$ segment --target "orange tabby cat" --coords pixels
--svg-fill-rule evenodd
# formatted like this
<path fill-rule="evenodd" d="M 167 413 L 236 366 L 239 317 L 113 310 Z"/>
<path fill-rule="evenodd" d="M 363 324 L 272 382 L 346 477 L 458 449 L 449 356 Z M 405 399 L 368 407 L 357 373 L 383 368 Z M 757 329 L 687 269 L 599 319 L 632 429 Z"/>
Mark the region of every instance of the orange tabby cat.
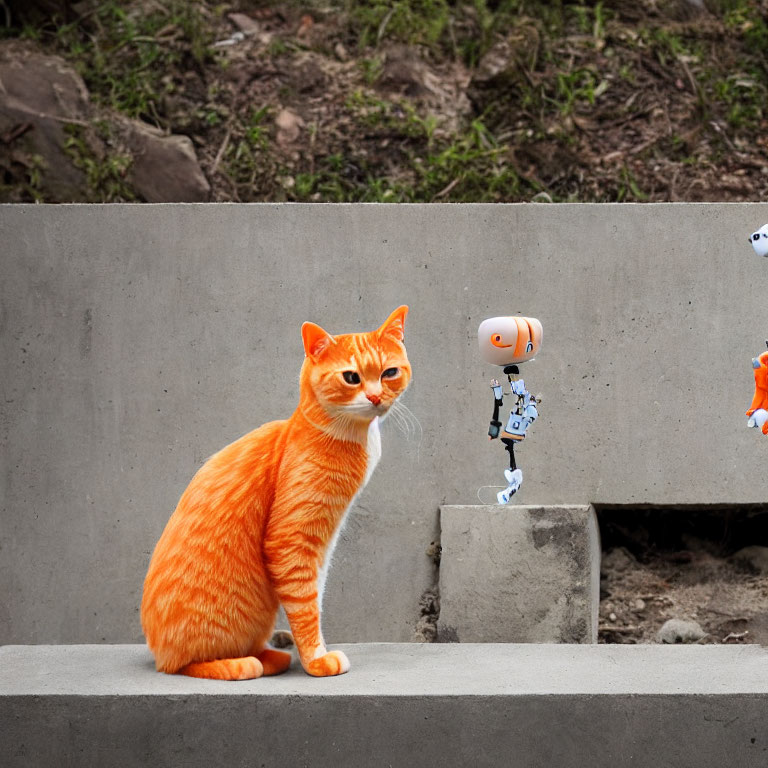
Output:
<path fill-rule="evenodd" d="M 145 581 L 141 612 L 143 630 L 159 671 L 216 679 L 249 679 L 282 672 L 290 666 L 291 654 L 268 647 L 279 603 L 285 609 L 303 668 L 313 676 L 338 675 L 350 669 L 344 653 L 326 650 L 320 627 L 320 604 L 327 566 L 346 511 L 371 474 L 380 455 L 379 422 L 408 384 L 412 373 L 403 342 L 407 306 L 401 306 L 374 332 L 332 336 L 311 322 L 301 326 L 306 357 L 301 369 L 299 406 L 288 420 L 267 423 L 212 456 L 189 483 L 155 548 Z"/>

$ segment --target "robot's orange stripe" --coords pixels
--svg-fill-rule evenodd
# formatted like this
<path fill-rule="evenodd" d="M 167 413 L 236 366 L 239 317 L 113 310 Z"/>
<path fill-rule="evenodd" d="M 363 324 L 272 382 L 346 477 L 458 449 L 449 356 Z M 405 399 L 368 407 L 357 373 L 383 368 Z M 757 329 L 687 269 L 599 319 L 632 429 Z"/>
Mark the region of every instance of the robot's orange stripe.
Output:
<path fill-rule="evenodd" d="M 514 318 L 517 328 L 517 342 L 514 351 L 514 356 L 518 357 L 522 355 L 528 342 L 531 338 L 531 330 L 525 319 L 518 317 Z"/>
<path fill-rule="evenodd" d="M 528 318 L 525 318 L 525 322 L 528 328 L 529 337 L 530 343 L 531 341 L 532 347 L 535 343 L 534 336 L 534 329 Z"/>

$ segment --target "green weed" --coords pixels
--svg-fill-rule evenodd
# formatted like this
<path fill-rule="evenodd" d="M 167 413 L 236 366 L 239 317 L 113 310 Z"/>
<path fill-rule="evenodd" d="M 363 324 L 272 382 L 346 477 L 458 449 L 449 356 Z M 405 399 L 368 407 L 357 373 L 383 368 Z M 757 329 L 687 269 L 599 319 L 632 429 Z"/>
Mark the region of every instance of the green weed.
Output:
<path fill-rule="evenodd" d="M 69 59 L 74 62 L 95 100 L 134 118 L 140 118 L 162 126 L 158 105 L 160 97 L 172 87 L 164 76 L 175 67 L 189 68 L 201 65 L 212 58 L 210 29 L 202 15 L 198 4 L 177 0 L 170 0 L 148 12 L 144 9 L 132 9 L 114 0 L 99 4 L 94 13 L 74 23 L 58 27 L 55 32 L 57 46 L 66 51 Z"/>
<path fill-rule="evenodd" d="M 85 173 L 89 199 L 105 203 L 130 201 L 136 198 L 125 180 L 133 158 L 126 154 L 110 151 L 107 142 L 111 141 L 108 127 L 103 123 L 95 123 L 95 129 L 107 146 L 107 150 L 102 157 L 97 156 L 86 141 L 84 128 L 77 125 L 66 125 L 64 129 L 68 136 L 64 145 L 65 151 L 75 166 Z"/>

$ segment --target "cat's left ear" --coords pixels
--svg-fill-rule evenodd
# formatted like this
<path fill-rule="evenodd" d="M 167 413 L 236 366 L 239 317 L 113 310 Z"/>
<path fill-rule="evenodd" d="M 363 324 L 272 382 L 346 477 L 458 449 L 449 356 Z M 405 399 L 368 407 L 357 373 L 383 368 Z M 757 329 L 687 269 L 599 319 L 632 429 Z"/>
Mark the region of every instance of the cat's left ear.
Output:
<path fill-rule="evenodd" d="M 336 343 L 334 338 L 318 325 L 310 322 L 305 322 L 301 329 L 305 355 L 313 359 L 315 359 L 328 347 Z"/>
<path fill-rule="evenodd" d="M 404 325 L 409 309 L 408 305 L 403 305 L 394 310 L 382 326 L 378 330 L 379 338 L 389 337 L 401 343 L 404 339 Z"/>

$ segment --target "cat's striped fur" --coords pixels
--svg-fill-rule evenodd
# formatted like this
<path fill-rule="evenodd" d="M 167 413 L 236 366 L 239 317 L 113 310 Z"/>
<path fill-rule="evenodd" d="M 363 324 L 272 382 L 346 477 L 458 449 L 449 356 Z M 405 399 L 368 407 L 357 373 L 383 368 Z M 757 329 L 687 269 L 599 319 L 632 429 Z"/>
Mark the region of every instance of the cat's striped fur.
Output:
<path fill-rule="evenodd" d="M 327 651 L 320 629 L 320 593 L 331 548 L 349 505 L 365 483 L 380 452 L 378 421 L 410 383 L 411 371 L 403 342 L 407 306 L 396 309 L 382 326 L 374 332 L 332 336 L 313 323 L 304 323 L 302 334 L 306 357 L 300 373 L 300 403 L 290 419 L 267 423 L 210 457 L 184 492 L 155 549 L 145 581 L 141 612 L 142 626 L 159 671 L 220 679 L 246 679 L 282 672 L 290 665 L 291 654 L 267 647 L 280 603 L 285 608 L 303 668 L 311 675 L 326 676 L 347 672 L 350 663 L 342 652 Z"/>

